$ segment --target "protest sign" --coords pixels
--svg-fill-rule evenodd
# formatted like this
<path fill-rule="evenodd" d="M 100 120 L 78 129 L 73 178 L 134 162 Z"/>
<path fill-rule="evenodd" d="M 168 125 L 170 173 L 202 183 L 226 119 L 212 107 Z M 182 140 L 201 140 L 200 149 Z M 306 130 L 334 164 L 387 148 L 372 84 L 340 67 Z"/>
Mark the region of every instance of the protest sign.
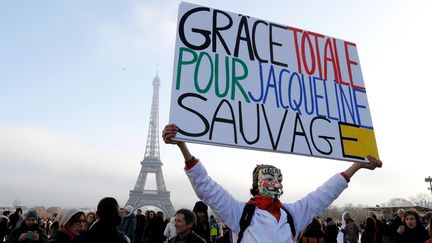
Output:
<path fill-rule="evenodd" d="M 248 16 L 188 3 L 182 2 L 179 8 L 169 123 L 174 123 L 180 128 L 176 140 L 245 148 L 353 161 L 365 161 L 367 155 L 378 156 L 371 116 L 356 46 L 354 43 L 324 35 Z"/>

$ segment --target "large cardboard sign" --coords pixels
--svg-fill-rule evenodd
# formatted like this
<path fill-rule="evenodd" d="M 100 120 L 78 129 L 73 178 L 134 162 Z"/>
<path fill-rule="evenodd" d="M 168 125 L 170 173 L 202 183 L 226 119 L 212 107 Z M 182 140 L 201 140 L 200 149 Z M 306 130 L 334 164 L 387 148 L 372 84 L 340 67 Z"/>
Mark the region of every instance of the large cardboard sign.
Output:
<path fill-rule="evenodd" d="M 354 161 L 364 161 L 368 154 L 378 157 L 373 127 L 357 49 L 354 43 L 285 25 L 254 18 L 249 16 L 182 2 L 179 8 L 170 112 L 170 123 L 178 124 L 179 132 L 176 139 L 184 141 L 237 147 Z"/>

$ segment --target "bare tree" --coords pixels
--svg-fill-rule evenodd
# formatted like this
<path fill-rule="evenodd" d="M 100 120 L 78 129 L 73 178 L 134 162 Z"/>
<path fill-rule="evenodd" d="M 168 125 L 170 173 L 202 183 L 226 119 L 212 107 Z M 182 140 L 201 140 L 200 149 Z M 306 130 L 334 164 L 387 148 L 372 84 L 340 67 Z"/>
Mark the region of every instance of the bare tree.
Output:
<path fill-rule="evenodd" d="M 391 207 L 399 207 L 414 206 L 414 205 L 411 201 L 401 198 L 394 198 L 389 200 L 386 206 Z"/>
<path fill-rule="evenodd" d="M 421 193 L 414 196 L 410 197 L 411 202 L 416 206 L 429 207 L 429 208 L 432 207 L 432 199 L 430 195 L 429 194 Z"/>

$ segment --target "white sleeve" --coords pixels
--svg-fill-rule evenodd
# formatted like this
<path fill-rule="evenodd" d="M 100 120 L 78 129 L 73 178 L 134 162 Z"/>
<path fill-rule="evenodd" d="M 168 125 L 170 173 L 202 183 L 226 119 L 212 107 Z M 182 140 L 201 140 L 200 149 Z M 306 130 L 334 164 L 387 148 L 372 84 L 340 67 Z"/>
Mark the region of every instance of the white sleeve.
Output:
<path fill-rule="evenodd" d="M 245 203 L 237 200 L 230 194 L 221 186 L 213 180 L 208 174 L 201 162 L 199 161 L 196 165 L 189 170 L 185 171 L 197 196 L 201 200 L 210 207 L 221 221 L 235 232 L 238 233 L 240 230 L 239 221 L 242 214 Z"/>
<path fill-rule="evenodd" d="M 333 201 L 338 198 L 341 193 L 347 188 L 348 184 L 343 176 L 338 173 L 332 177 L 322 185 L 315 190 L 316 191 L 311 192 L 303 198 L 291 204 L 283 204 L 290 212 L 292 214 L 297 234 L 303 230 L 312 220 L 315 217 L 322 213 L 326 209 L 330 206 Z"/>

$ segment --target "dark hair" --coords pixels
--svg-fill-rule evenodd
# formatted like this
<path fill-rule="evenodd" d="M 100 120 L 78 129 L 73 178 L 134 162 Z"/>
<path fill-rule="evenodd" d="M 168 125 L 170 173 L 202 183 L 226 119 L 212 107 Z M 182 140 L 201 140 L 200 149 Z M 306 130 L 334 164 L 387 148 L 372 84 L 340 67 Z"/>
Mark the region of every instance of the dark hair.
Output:
<path fill-rule="evenodd" d="M 374 217 L 368 217 L 366 220 L 365 226 L 365 230 L 370 230 L 368 231 L 375 232 L 376 230 L 376 219 L 375 221 Z"/>
<path fill-rule="evenodd" d="M 99 203 L 98 204 L 96 213 L 100 220 L 111 224 L 118 225 L 120 224 L 121 220 L 121 218 L 119 214 L 119 206 L 115 198 L 109 197 L 104 197 L 106 198 L 101 199 Z"/>
<path fill-rule="evenodd" d="M 306 237 L 322 237 L 326 234 L 325 233 L 323 230 L 322 225 L 319 219 L 317 218 L 313 218 L 312 220 L 302 233 L 301 232 L 299 239 L 301 240 L 298 242 L 302 242 L 303 239 L 301 238 Z"/>
<path fill-rule="evenodd" d="M 404 216 L 404 223 L 405 221 L 405 217 L 411 215 L 412 217 L 413 215 L 416 220 L 417 224 L 421 224 L 421 221 L 420 216 L 417 211 L 416 212 L 413 208 L 412 210 L 409 210 L 405 211 L 403 218 Z"/>
<path fill-rule="evenodd" d="M 193 223 L 193 227 L 195 227 L 196 223 L 196 218 L 194 213 L 188 209 L 186 209 L 182 208 L 184 209 L 179 209 L 175 214 L 175 215 L 180 214 L 184 215 L 184 217 L 187 225 L 188 224 Z"/>
<path fill-rule="evenodd" d="M 10 211 L 7 211 L 7 210 L 3 212 L 4 217 L 5 216 L 9 216 L 10 215 Z"/>
<path fill-rule="evenodd" d="M 200 212 L 205 212 L 203 213 L 207 214 L 208 208 L 208 207 L 205 203 L 201 201 L 197 201 L 194 206 L 193 208 L 193 212 L 195 213 Z"/>
<path fill-rule="evenodd" d="M 156 214 L 156 218 L 159 218 L 163 220 L 164 216 L 164 213 L 162 211 L 158 211 Z"/>

